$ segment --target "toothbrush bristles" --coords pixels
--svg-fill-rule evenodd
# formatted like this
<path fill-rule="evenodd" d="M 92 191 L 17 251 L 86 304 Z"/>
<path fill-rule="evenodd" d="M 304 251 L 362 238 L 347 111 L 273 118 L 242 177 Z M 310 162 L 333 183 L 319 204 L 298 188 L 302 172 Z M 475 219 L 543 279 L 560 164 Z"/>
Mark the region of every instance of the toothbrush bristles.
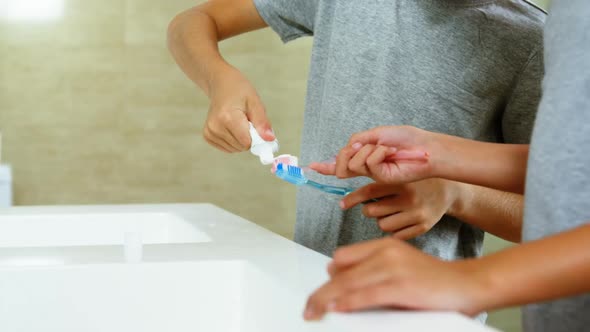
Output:
<path fill-rule="evenodd" d="M 287 168 L 289 175 L 293 176 L 300 177 L 302 176 L 302 172 L 301 168 L 300 168 L 296 166 L 288 165 Z"/>

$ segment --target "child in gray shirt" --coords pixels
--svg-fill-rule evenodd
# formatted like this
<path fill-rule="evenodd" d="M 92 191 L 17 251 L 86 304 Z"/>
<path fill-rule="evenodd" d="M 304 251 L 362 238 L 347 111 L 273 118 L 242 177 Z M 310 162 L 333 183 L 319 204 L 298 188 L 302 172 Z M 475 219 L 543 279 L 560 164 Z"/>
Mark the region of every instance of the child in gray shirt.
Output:
<path fill-rule="evenodd" d="M 353 133 L 381 125 L 405 124 L 473 139 L 509 143 L 528 143 L 536 109 L 539 101 L 542 72 L 542 29 L 545 13 L 525 1 L 446 0 L 356 1 L 269 0 L 253 0 L 259 13 L 285 42 L 301 36 L 313 35 L 314 41 L 302 138 L 301 159 L 303 163 L 324 160 L 335 154 Z M 375 222 L 363 216 L 360 208 L 343 211 L 337 205 L 339 199 L 302 187 L 297 194 L 297 216 L 295 240 L 299 243 L 328 255 L 338 246 L 381 237 L 385 235 Z M 483 237 L 482 230 L 445 215 L 429 232 L 413 240 L 414 244 L 425 251 L 446 259 L 473 257 L 480 253 Z M 348 179 L 347 186 L 358 187 L 368 184 L 369 179 Z M 330 184 L 343 184 L 340 179 Z"/>
<path fill-rule="evenodd" d="M 314 40 L 302 137 L 301 163 L 328 159 L 334 155 L 353 133 L 381 125 L 406 124 L 468 138 L 495 142 L 528 143 L 540 93 L 542 70 L 542 27 L 546 13 L 523 0 L 399 0 L 395 1 L 301 0 L 215 0 L 183 12 L 172 21 L 169 31 L 169 46 L 180 68 L 211 97 L 212 105 L 204 131 L 204 138 L 215 147 L 228 152 L 244 151 L 250 145 L 247 120 L 252 122 L 264 139 L 274 138 L 262 104 L 253 87 L 238 70 L 225 62 L 217 48 L 218 41 L 245 32 L 269 26 L 286 42 L 302 36 L 313 36 Z M 364 216 L 360 208 L 341 210 L 338 198 L 305 188 L 298 189 L 295 241 L 329 256 L 339 246 L 381 237 L 392 231 L 404 238 L 412 238 L 411 243 L 426 252 L 448 260 L 478 256 L 481 252 L 483 230 L 470 220 L 454 218 L 446 198 L 455 184 L 441 180 L 437 182 L 422 181 L 403 188 L 391 188 L 382 195 L 394 197 L 366 207 L 365 214 L 377 217 L 371 210 L 400 207 L 378 221 Z M 508 208 L 496 208 L 500 193 L 490 192 L 480 201 L 498 211 L 520 210 L 521 198 L 510 197 Z M 329 184 L 359 187 L 369 184 L 370 179 L 321 179 Z M 482 211 L 470 215 L 487 218 L 493 223 L 493 214 Z M 417 220 L 426 220 L 422 225 L 412 226 Z M 427 194 L 431 200 L 419 199 Z M 437 213 L 428 213 L 434 206 Z M 319 175 L 308 174 L 313 180 Z"/>

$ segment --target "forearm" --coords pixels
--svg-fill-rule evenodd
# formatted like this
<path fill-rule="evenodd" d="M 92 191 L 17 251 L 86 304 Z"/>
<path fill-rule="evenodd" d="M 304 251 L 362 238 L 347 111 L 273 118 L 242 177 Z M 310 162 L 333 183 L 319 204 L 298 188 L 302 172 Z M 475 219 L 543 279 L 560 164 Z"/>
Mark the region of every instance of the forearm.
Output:
<path fill-rule="evenodd" d="M 528 155 L 528 145 L 501 144 L 480 142 L 442 134 L 434 134 L 433 145 L 431 156 L 434 162 L 435 176 L 448 179 L 516 193 L 523 193 Z"/>
<path fill-rule="evenodd" d="M 183 12 L 175 17 L 170 24 L 168 30 L 168 47 L 178 65 L 192 81 L 196 83 L 206 94 L 210 95 L 211 86 L 218 75 L 223 75 L 224 71 L 233 69 L 222 57 L 218 48 L 218 42 L 241 33 L 258 29 L 267 26 L 258 14 L 251 0 L 219 0 L 207 2 Z"/>
<path fill-rule="evenodd" d="M 501 191 L 479 186 L 455 182 L 458 189 L 458 196 L 454 203 L 447 214 L 506 240 L 514 242 L 519 242 L 521 238 L 521 233 L 523 213 L 523 195 Z"/>
<path fill-rule="evenodd" d="M 217 34 L 215 25 L 211 18 L 207 15 L 198 10 L 198 8 L 193 8 L 177 16 L 171 23 L 168 30 L 168 47 L 178 65 L 189 78 L 194 82 L 209 96 L 210 83 L 213 79 L 215 73 L 221 70 L 228 65 L 223 59 L 220 54 L 217 46 L 219 38 Z"/>
<path fill-rule="evenodd" d="M 507 249 L 478 260 L 469 261 L 472 265 L 475 275 L 482 281 L 481 302 L 481 311 L 504 307 L 547 301 L 590 292 L 590 240 L 590 225 L 585 225 L 572 230 L 543 239 Z"/>

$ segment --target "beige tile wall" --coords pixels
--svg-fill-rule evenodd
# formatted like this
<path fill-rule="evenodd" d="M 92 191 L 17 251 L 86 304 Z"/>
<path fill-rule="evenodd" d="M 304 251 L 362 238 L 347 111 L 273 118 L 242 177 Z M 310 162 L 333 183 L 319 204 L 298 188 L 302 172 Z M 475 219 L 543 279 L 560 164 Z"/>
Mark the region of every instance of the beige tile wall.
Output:
<path fill-rule="evenodd" d="M 20 205 L 39 204 L 100 204 L 107 203 L 212 202 L 288 237 L 292 235 L 294 216 L 294 188 L 274 178 L 248 154 L 226 156 L 207 146 L 201 137 L 201 129 L 208 106 L 207 100 L 175 66 L 165 46 L 166 25 L 176 13 L 195 4 L 191 1 L 106 0 L 102 1 L 66 0 L 62 19 L 45 22 L 0 21 L 0 128 L 4 137 L 4 159 L 14 166 L 15 203 Z M 297 153 L 311 40 L 303 40 L 284 46 L 271 31 L 263 31 L 223 43 L 222 50 L 229 60 L 245 72 L 258 88 L 268 108 L 284 152 Z"/>

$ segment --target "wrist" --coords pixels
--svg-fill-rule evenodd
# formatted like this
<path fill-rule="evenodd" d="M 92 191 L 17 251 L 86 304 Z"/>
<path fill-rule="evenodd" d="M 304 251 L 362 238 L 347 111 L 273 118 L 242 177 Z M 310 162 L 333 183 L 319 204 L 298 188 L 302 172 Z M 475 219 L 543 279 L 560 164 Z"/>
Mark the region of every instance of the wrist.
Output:
<path fill-rule="evenodd" d="M 437 133 L 431 133 L 429 146 L 432 174 L 436 177 L 463 182 L 467 182 L 470 177 L 469 171 L 473 166 L 473 155 L 479 151 L 473 148 L 471 141 L 459 137 Z"/>
<path fill-rule="evenodd" d="M 442 134 L 433 132 L 425 131 L 427 137 L 426 141 L 427 147 L 427 151 L 429 155 L 430 170 L 432 177 L 435 177 L 447 179 L 449 178 L 449 165 L 448 156 L 450 148 L 449 136 Z"/>
<path fill-rule="evenodd" d="M 467 259 L 453 262 L 451 263 L 459 265 L 459 270 L 465 277 L 463 282 L 465 289 L 465 307 L 462 312 L 471 316 L 474 316 L 482 312 L 501 307 L 501 303 L 497 300 L 503 296 L 500 292 L 502 291 L 501 282 L 502 278 L 495 273 L 483 259 Z"/>
<path fill-rule="evenodd" d="M 447 215 L 451 216 L 460 220 L 465 220 L 466 211 L 470 205 L 472 200 L 473 194 L 472 186 L 464 183 L 453 181 L 448 181 L 452 187 L 452 200 L 446 213 Z"/>
<path fill-rule="evenodd" d="M 221 58 L 211 62 L 208 66 L 209 67 L 206 82 L 206 93 L 209 98 L 211 98 L 217 88 L 223 86 L 224 84 L 223 82 L 229 77 L 234 75 L 237 70 L 224 60 Z"/>

